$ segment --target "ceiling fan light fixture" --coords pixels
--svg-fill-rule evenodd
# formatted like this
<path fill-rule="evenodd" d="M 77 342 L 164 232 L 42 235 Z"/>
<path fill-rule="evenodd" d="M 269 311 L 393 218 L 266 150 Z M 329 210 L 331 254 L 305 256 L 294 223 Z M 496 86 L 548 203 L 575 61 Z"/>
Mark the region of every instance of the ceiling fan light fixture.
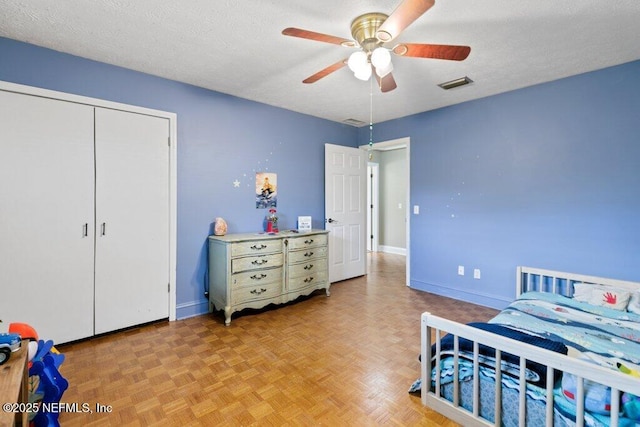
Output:
<path fill-rule="evenodd" d="M 356 51 L 351 54 L 348 60 L 347 64 L 350 69 L 355 73 L 362 72 L 365 68 L 369 68 L 368 60 L 366 52 L 360 51 Z"/>
<path fill-rule="evenodd" d="M 372 71 L 370 66 L 363 68 L 362 69 L 355 72 L 354 73 L 355 77 L 361 80 L 366 81 L 371 77 Z"/>
<path fill-rule="evenodd" d="M 391 57 L 389 52 L 386 48 L 382 47 L 377 47 L 371 54 L 371 62 L 374 67 L 383 69 L 388 68 L 391 63 Z"/>
<path fill-rule="evenodd" d="M 387 67 L 381 68 L 376 67 L 376 69 L 375 70 L 377 75 L 381 78 L 385 77 L 387 75 L 393 71 L 393 64 L 390 62 Z"/>

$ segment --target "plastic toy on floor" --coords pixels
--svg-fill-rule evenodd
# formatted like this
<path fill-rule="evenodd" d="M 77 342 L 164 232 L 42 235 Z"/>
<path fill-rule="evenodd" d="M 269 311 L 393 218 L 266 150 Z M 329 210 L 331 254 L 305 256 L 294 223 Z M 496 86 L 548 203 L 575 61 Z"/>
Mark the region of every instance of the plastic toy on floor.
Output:
<path fill-rule="evenodd" d="M 29 371 L 31 390 L 31 401 L 39 401 L 45 403 L 49 403 L 60 402 L 63 394 L 68 387 L 68 381 L 60 374 L 59 369 L 64 360 L 64 356 L 57 351 L 53 345 L 53 341 L 48 341 L 38 340 L 38 350 L 32 361 L 31 367 Z M 59 413 L 47 412 L 41 410 L 34 415 L 32 421 L 34 426 L 58 427 L 60 425 L 58 421 Z"/>
<path fill-rule="evenodd" d="M 46 341 L 40 340 L 38 343 L 38 351 L 33 360 L 29 373 L 30 377 L 37 376 L 39 380 L 37 387 L 33 392 L 34 399 L 46 403 L 60 402 L 64 392 L 68 387 L 68 382 L 60 373 L 58 369 L 64 360 L 64 356 L 58 352 L 53 345 L 53 340 Z M 58 421 L 59 413 L 47 412 L 40 410 L 33 419 L 35 427 L 46 426 L 56 427 L 60 425 Z"/>

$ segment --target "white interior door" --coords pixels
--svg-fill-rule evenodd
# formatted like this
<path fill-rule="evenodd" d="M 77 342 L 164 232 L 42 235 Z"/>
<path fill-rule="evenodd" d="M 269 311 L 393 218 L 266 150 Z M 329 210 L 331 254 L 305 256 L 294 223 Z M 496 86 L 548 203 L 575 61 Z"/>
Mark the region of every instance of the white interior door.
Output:
<path fill-rule="evenodd" d="M 367 168 L 366 153 L 360 149 L 329 144 L 325 144 L 325 228 L 330 231 L 329 236 L 329 279 L 331 283 L 354 277 L 364 275 L 366 271 L 366 194 L 367 183 L 366 176 Z"/>
<path fill-rule="evenodd" d="M 96 261 L 95 284 L 95 330 L 97 334 L 151 321 L 169 317 L 169 120 L 145 115 L 101 108 L 96 108 Z"/>
<path fill-rule="evenodd" d="M 93 278 L 94 206 L 93 107 L 16 93 L 0 91 L 0 317 L 6 325 L 11 322 L 25 322 L 34 327 L 42 339 L 62 343 L 93 335 Z"/>

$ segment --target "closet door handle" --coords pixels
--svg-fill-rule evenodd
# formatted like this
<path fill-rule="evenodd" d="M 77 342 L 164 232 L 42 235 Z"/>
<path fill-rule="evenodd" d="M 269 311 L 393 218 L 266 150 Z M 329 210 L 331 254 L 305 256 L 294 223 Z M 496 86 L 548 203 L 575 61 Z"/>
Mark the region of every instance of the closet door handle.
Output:
<path fill-rule="evenodd" d="M 88 223 L 85 223 L 83 226 L 83 236 L 81 237 L 85 238 L 83 237 L 88 237 Z"/>
<path fill-rule="evenodd" d="M 101 225 L 101 235 L 104 236 L 106 235 L 106 222 L 103 222 Z"/>

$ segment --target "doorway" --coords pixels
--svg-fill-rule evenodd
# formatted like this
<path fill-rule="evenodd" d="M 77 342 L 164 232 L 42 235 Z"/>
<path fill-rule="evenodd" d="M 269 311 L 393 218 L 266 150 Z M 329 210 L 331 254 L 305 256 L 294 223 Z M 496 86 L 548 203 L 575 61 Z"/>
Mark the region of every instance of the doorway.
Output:
<path fill-rule="evenodd" d="M 409 286 L 410 278 L 410 137 L 386 141 L 359 147 L 366 150 L 373 150 L 370 153 L 367 174 L 367 251 L 372 252 L 383 252 L 404 255 L 406 263 L 406 285 Z"/>

